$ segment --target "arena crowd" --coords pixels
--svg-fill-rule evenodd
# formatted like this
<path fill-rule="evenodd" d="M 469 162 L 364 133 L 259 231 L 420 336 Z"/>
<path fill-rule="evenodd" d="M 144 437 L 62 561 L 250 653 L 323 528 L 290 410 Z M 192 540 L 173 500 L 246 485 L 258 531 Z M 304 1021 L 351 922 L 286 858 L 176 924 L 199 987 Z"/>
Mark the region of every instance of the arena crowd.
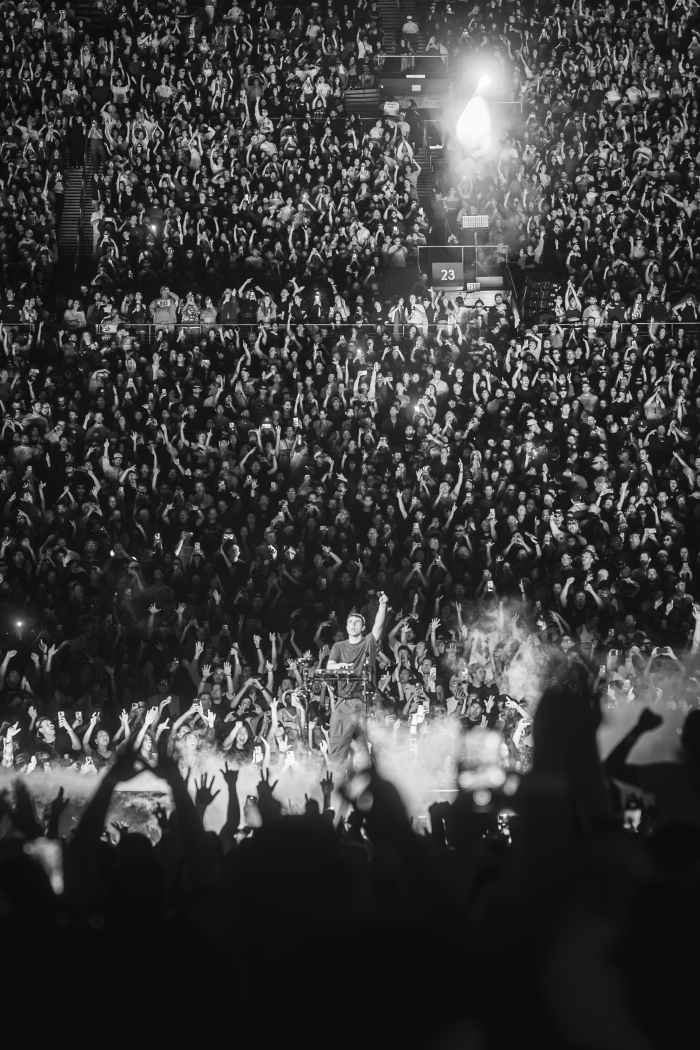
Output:
<path fill-rule="evenodd" d="M 562 825 L 561 881 L 593 841 L 611 899 L 591 901 L 582 880 L 561 901 L 575 936 L 583 914 L 615 934 L 634 1001 L 634 1023 L 618 1003 L 616 1046 L 659 1045 L 669 1037 L 644 994 L 639 908 L 663 947 L 667 918 L 651 888 L 672 883 L 680 921 L 698 862 L 697 832 L 668 824 L 699 825 L 695 793 L 700 503 L 698 72 L 700 18 L 694 2 L 643 4 L 434 3 L 413 8 L 393 46 L 410 64 L 417 32 L 444 63 L 490 61 L 502 95 L 522 105 L 522 124 L 504 137 L 493 165 L 469 164 L 449 135 L 431 195 L 418 191 L 425 164 L 423 118 L 416 105 L 389 106 L 369 122 L 345 111 L 346 91 L 377 85 L 387 64 L 388 38 L 379 4 L 97 3 L 89 23 L 68 4 L 2 1 L 0 5 L 0 507 L 0 599 L 4 633 L 0 669 L 2 768 L 21 774 L 105 773 L 81 820 L 60 824 L 63 794 L 39 817 L 22 783 L 3 803 L 2 923 L 49 930 L 51 946 L 106 953 L 119 920 L 135 936 L 149 908 L 162 945 L 205 943 L 213 918 L 203 903 L 214 889 L 226 930 L 241 926 L 255 963 L 240 969 L 240 1003 L 258 1003 L 254 968 L 295 956 L 269 932 L 295 918 L 274 880 L 283 871 L 311 930 L 314 908 L 349 935 L 338 899 L 354 902 L 373 944 L 417 905 L 412 959 L 461 949 L 431 933 L 455 906 L 494 967 L 543 920 L 549 953 L 523 982 L 514 1017 L 542 1020 L 544 985 L 564 950 L 536 877 L 528 885 L 530 913 L 505 927 L 524 873 L 553 847 L 533 830 L 544 804 Z M 494 810 L 435 804 L 424 842 L 375 770 L 349 778 L 349 817 L 333 814 L 329 729 L 336 687 L 322 672 L 353 611 L 375 624 L 382 593 L 389 596 L 367 699 L 370 723 L 418 750 L 441 724 L 500 732 L 508 769 L 528 776 L 511 833 Z M 545 323 L 528 328 L 506 292 L 492 302 L 430 286 L 422 249 L 459 243 L 462 215 L 482 212 L 524 276 L 545 269 L 561 278 L 561 294 Z M 100 842 L 113 789 L 149 763 L 171 788 L 174 812 L 156 811 L 162 837 L 155 848 L 122 826 L 120 842 Z M 57 248 L 69 171 L 89 170 L 95 267 L 67 296 Z M 680 741 L 687 762 L 654 774 L 628 762 L 632 748 L 670 703 L 686 722 Z M 494 1019 L 495 987 L 476 977 L 470 1027 L 456 1029 L 460 1045 L 500 1045 L 515 1019 Z M 272 789 L 277 771 L 297 762 L 317 767 L 321 792 L 284 820 Z M 560 1045 L 611 1045 L 570 1000 L 547 1020 Z M 596 718 L 633 708 L 640 719 L 601 767 L 595 753 Z M 67 886 L 65 910 L 45 886 L 15 878 L 35 855 Z M 222 773 L 187 790 L 185 763 L 215 754 Z M 225 786 L 228 817 L 217 838 L 204 831 L 202 814 Z M 445 1029 L 462 1022 L 456 973 L 444 976 Z M 400 937 L 382 975 L 388 997 L 402 989 Z M 289 860 L 298 843 L 321 863 L 319 880 Z M 257 797 L 239 801 L 237 778 L 244 770 L 261 776 Z M 268 906 L 263 950 L 245 903 Z M 589 980 L 599 943 L 582 948 L 576 964 Z M 143 895 L 127 917 L 119 890 L 139 884 Z M 46 843 L 72 831 L 62 867 Z M 564 785 L 554 804 L 537 793 L 551 775 Z M 313 938 L 340 955 L 339 941 L 313 927 Z M 637 790 L 643 805 L 610 789 L 614 780 Z"/>

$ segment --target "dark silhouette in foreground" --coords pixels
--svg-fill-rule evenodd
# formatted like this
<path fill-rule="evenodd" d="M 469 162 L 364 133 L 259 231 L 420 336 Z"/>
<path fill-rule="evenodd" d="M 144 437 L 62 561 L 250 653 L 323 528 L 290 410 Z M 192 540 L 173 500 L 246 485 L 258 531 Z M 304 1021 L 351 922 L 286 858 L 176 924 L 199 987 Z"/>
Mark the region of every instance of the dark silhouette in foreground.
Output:
<path fill-rule="evenodd" d="M 338 823 L 330 806 L 332 784 L 324 779 L 322 808 L 310 798 L 304 814 L 284 815 L 268 776 L 240 811 L 236 771 L 225 765 L 220 774 L 229 794 L 226 822 L 218 835 L 205 831 L 202 816 L 220 788 L 218 778 L 195 781 L 193 796 L 163 736 L 154 770 L 172 790 L 173 811 L 156 810 L 163 835 L 156 845 L 122 827 L 116 842 L 104 832 L 113 789 L 143 770 L 144 761 L 132 745 L 120 752 L 100 783 L 70 841 L 57 839 L 65 797 L 61 791 L 41 821 L 23 782 L 16 782 L 13 798 L 4 798 L 0 891 L 2 944 L 14 946 L 8 991 L 26 1004 L 36 995 L 36 964 L 51 966 L 43 1001 L 57 1008 L 69 1001 L 85 1023 L 101 1025 L 108 1003 L 154 1004 L 138 1023 L 141 1037 L 168 1038 L 194 1028 L 201 1037 L 256 1037 L 261 1045 L 292 1038 L 313 1046 L 393 1043 L 421 1047 L 506 1047 L 536 1030 L 539 1046 L 641 1048 L 660 1046 L 689 1019 L 690 1002 L 679 994 L 693 978 L 683 967 L 678 941 L 691 943 L 697 927 L 698 856 L 657 834 L 650 842 L 622 829 L 595 746 L 599 701 L 580 671 L 545 691 L 534 719 L 534 767 L 512 802 L 512 845 L 495 833 L 500 802 L 495 794 L 491 807 L 463 790 L 453 805 L 434 805 L 431 834 L 416 835 L 396 789 L 371 767 L 352 774 L 341 790 L 352 808 L 348 820 Z M 51 875 L 62 872 L 63 893 L 53 893 Z M 616 775 L 624 741 L 608 762 Z M 685 839 L 697 843 L 697 830 L 689 827 Z M 654 995 L 650 985 L 659 981 L 665 995 Z"/>

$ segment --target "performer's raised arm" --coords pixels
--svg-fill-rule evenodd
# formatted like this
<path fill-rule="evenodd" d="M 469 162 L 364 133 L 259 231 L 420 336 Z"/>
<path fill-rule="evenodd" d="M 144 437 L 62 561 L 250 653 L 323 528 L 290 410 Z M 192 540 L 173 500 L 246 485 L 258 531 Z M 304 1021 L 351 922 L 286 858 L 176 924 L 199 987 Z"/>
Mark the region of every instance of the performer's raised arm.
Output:
<path fill-rule="evenodd" d="M 379 605 L 371 632 L 376 642 L 380 644 L 386 620 L 389 598 L 384 592 L 380 592 L 379 597 Z"/>

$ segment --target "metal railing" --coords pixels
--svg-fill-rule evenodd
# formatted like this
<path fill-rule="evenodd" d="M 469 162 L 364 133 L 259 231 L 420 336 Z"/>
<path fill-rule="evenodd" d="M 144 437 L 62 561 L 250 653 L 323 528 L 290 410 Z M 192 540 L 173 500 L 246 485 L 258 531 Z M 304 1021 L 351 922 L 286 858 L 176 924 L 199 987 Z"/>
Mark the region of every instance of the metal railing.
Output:
<path fill-rule="evenodd" d="M 413 330 L 435 334 L 455 326 L 446 321 L 426 322 L 419 319 L 393 320 L 387 317 L 380 321 L 355 323 L 324 321 L 313 322 L 307 321 L 292 328 L 292 336 L 301 328 L 306 333 L 329 332 L 338 340 L 343 336 L 348 343 L 359 338 L 381 337 L 386 333 L 394 333 L 402 338 L 409 336 Z M 247 333 L 264 330 L 283 333 L 288 331 L 283 323 L 268 322 L 218 323 L 176 323 L 169 325 L 144 324 L 138 325 L 120 322 L 119 329 L 132 329 L 146 336 L 149 345 L 159 341 L 162 335 L 179 337 L 186 342 L 197 341 L 215 331 L 222 338 L 233 338 L 237 329 Z M 658 340 L 678 339 L 680 333 L 688 332 L 697 337 L 700 333 L 700 321 L 686 323 L 678 322 L 649 322 L 623 321 L 617 327 L 625 334 L 653 335 Z M 593 328 L 597 334 L 603 336 L 612 332 L 615 326 L 609 323 L 591 324 L 582 320 L 569 320 L 561 323 L 556 322 L 529 324 L 522 322 L 519 326 L 520 334 L 532 331 L 542 334 L 549 333 L 553 325 L 563 332 L 579 331 L 583 334 Z M 460 326 L 464 335 L 475 322 L 466 322 Z M 105 332 L 97 325 L 95 331 L 99 335 L 113 335 L 113 331 Z M 497 289 L 509 300 L 508 289 Z M 404 301 L 408 310 L 408 295 Z M 489 334 L 485 328 L 482 334 Z"/>
<path fill-rule="evenodd" d="M 509 258 L 509 254 L 510 250 L 507 244 L 501 242 L 497 243 L 486 243 L 482 244 L 466 243 L 435 245 L 436 244 L 418 245 L 418 252 L 471 252 L 476 254 L 488 250 L 492 251 L 497 250 L 502 256 L 506 262 Z M 473 234 L 474 230 L 464 231 Z"/>
<path fill-rule="evenodd" d="M 521 299 L 512 272 L 510 264 L 510 259 L 507 257 L 503 268 L 504 284 L 504 289 L 507 293 L 511 302 L 521 306 Z"/>
<path fill-rule="evenodd" d="M 395 59 L 412 57 L 430 60 L 436 60 L 445 64 L 449 59 L 449 54 L 445 55 L 438 54 L 434 52 L 416 51 L 411 56 L 405 52 L 384 52 L 380 50 L 373 53 L 373 58 L 386 59 Z"/>
<path fill-rule="evenodd" d="M 418 51 L 390 53 L 380 51 L 372 55 L 372 63 L 374 71 L 382 76 L 412 76 L 427 79 L 431 76 L 443 73 L 448 77 L 450 64 L 450 54 L 444 55 L 433 52 Z M 437 63 L 437 70 L 435 65 L 424 67 L 423 63 Z"/>
<path fill-rule="evenodd" d="M 128 335 L 137 335 L 152 347 L 166 337 L 169 343 L 172 336 L 188 344 L 209 337 L 210 332 L 216 333 L 221 340 L 233 339 L 237 330 L 244 334 L 266 330 L 273 334 L 286 334 L 287 328 L 283 322 L 206 322 L 158 324 L 152 322 L 136 323 L 120 320 L 115 327 L 99 324 L 77 329 L 53 320 L 42 324 L 41 339 L 52 337 L 66 342 L 73 334 L 81 344 L 84 334 L 101 338 L 114 338 L 119 330 Z M 686 321 L 659 321 L 645 322 L 626 320 L 613 324 L 608 322 L 595 324 L 577 318 L 561 322 L 533 323 L 520 322 L 516 331 L 521 335 L 531 332 L 547 334 L 553 327 L 564 333 L 576 332 L 583 335 L 592 330 L 596 336 L 606 337 L 617 329 L 625 339 L 630 334 L 663 342 L 674 341 L 687 337 L 695 343 L 700 336 L 700 320 Z M 301 328 L 303 333 L 327 333 L 338 340 L 343 336 L 348 343 L 371 338 L 381 339 L 384 334 L 392 334 L 398 338 L 407 338 L 413 330 L 435 335 L 457 326 L 446 321 L 432 322 L 385 317 L 380 321 L 358 322 L 306 321 L 290 329 L 293 337 Z M 32 337 L 38 334 L 38 322 L 0 322 L 0 359 L 5 337 L 11 342 L 16 333 Z M 473 319 L 459 326 L 464 336 L 475 328 L 488 337 L 488 329 Z M 507 300 L 515 298 L 509 286 L 501 290 Z M 408 294 L 403 299 L 408 310 Z M 509 278 L 509 268 L 504 275 Z"/>
<path fill-rule="evenodd" d="M 247 335 L 252 332 L 268 331 L 272 334 L 288 332 L 285 324 L 275 322 L 209 323 L 135 324 L 120 322 L 117 328 L 145 337 L 150 346 L 164 338 L 175 336 L 174 342 L 194 343 L 209 337 L 209 332 L 214 332 L 223 340 L 234 338 L 237 330 Z M 446 322 L 425 322 L 420 319 L 408 320 L 394 320 L 388 317 L 380 321 L 354 323 L 326 321 L 307 321 L 293 326 L 290 333 L 293 338 L 301 328 L 304 334 L 329 332 L 338 342 L 342 337 L 349 343 L 359 339 L 382 338 L 385 333 L 392 333 L 401 338 L 409 336 L 412 331 L 438 332 L 453 326 Z M 97 336 L 112 336 L 117 333 L 110 328 L 107 332 L 100 324 L 94 328 Z"/>

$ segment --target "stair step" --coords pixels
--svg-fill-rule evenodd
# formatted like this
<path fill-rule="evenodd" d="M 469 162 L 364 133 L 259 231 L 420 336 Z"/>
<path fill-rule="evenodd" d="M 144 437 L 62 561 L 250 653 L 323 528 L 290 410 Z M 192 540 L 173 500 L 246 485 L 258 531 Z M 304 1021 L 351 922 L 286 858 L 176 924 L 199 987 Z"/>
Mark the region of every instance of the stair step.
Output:
<path fill-rule="evenodd" d="M 93 175 L 90 166 L 82 167 L 75 166 L 66 170 L 65 181 L 64 204 L 58 234 L 59 247 L 64 270 L 74 275 L 79 266 L 91 261 L 93 253 L 93 233 L 89 218 L 92 203 L 84 193 L 88 180 Z M 79 17 L 84 17 L 83 10 L 78 10 Z"/>
<path fill-rule="evenodd" d="M 92 0 L 74 0 L 72 5 L 78 19 L 82 19 L 87 23 L 90 28 L 103 35 L 103 31 L 110 25 L 110 20 L 103 11 L 99 11 Z"/>
<path fill-rule="evenodd" d="M 382 98 L 381 92 L 375 88 L 369 89 L 351 89 L 345 92 L 344 99 L 345 112 L 370 116 L 378 114 L 381 106 Z"/>

